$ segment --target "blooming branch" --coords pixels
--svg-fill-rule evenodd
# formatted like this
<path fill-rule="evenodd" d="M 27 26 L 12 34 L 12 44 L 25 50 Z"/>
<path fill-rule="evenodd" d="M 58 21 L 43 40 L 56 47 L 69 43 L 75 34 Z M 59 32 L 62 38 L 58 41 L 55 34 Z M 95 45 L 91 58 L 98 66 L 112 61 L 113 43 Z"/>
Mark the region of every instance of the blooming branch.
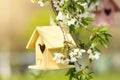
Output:
<path fill-rule="evenodd" d="M 109 37 L 111 37 L 111 35 L 107 32 L 108 28 L 107 26 L 94 26 L 90 27 L 91 24 L 93 20 L 94 16 L 94 15 L 92 12 L 92 10 L 95 10 L 99 4 L 99 1 L 97 0 L 31 0 L 33 3 L 37 3 L 42 7 L 48 4 L 49 3 L 51 4 L 54 12 L 55 12 L 56 16 L 55 20 L 54 21 L 61 29 L 63 33 L 64 39 L 65 37 L 65 42 L 66 42 L 64 46 L 63 47 L 60 52 L 56 52 L 54 55 L 53 59 L 56 63 L 60 64 L 64 64 L 75 63 L 79 64 L 79 65 L 80 68 L 78 72 L 76 69 L 70 69 L 67 74 L 68 75 L 70 76 L 70 80 L 71 80 L 74 78 L 77 80 L 89 80 L 92 78 L 91 73 L 90 73 L 87 71 L 88 67 L 82 68 L 80 63 L 79 63 L 79 59 L 81 59 L 83 58 L 83 54 L 87 53 L 88 55 L 88 59 L 89 59 L 91 63 L 91 61 L 99 59 L 99 58 L 101 54 L 99 49 L 98 46 L 101 45 L 105 47 L 107 47 L 107 45 L 109 41 Z M 64 36 L 64 31 L 63 31 L 61 26 L 62 26 L 66 27 L 73 36 L 75 41 L 76 41 L 76 47 L 75 45 L 71 45 L 71 43 L 66 41 L 65 34 Z M 88 33 L 89 37 L 86 37 L 85 35 L 86 41 L 86 42 L 82 40 L 82 38 L 78 35 L 82 34 L 82 30 L 84 30 L 84 32 Z M 67 55 L 63 55 L 66 53 L 67 53 Z"/>

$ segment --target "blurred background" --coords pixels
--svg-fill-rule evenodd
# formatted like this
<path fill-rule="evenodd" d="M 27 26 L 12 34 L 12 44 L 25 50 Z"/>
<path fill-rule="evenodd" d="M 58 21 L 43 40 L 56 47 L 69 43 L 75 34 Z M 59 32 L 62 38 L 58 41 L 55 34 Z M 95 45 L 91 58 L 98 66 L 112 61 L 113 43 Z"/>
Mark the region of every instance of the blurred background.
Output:
<path fill-rule="evenodd" d="M 64 76 L 67 70 L 62 70 L 46 71 L 32 70 L 28 69 L 28 65 L 31 65 L 35 63 L 34 50 L 26 50 L 25 48 L 28 41 L 33 32 L 37 25 L 38 26 L 49 25 L 49 21 L 50 15 L 54 14 L 53 13 L 50 7 L 51 6 L 43 7 L 45 8 L 40 8 L 39 5 L 34 4 L 29 0 L 0 0 L 0 80 L 39 80 L 37 79 L 46 80 L 65 80 L 69 78 Z M 112 35 L 113 36 L 110 40 L 109 46 L 107 49 L 103 48 L 101 48 L 102 50 L 102 54 L 100 59 L 93 62 L 92 67 L 94 72 L 95 72 L 94 76 L 94 80 L 120 80 L 120 34 L 119 28 L 120 30 L 120 13 L 116 13 L 115 16 L 115 21 L 114 26 L 110 27 L 109 31 Z M 120 0 L 115 0 L 117 3 L 119 7 L 120 1 Z"/>

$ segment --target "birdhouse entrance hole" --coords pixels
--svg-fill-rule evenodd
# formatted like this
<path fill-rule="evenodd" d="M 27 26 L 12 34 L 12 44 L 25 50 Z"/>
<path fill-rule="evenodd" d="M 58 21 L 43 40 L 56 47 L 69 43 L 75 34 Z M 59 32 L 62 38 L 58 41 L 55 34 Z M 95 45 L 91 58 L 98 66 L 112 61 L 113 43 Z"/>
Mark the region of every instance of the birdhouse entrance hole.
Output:
<path fill-rule="evenodd" d="M 109 16 L 111 14 L 112 10 L 108 8 L 109 9 L 105 8 L 104 11 L 107 16 Z"/>
<path fill-rule="evenodd" d="M 41 44 L 43 45 L 39 44 L 41 52 L 44 53 L 45 49 L 45 44 Z"/>

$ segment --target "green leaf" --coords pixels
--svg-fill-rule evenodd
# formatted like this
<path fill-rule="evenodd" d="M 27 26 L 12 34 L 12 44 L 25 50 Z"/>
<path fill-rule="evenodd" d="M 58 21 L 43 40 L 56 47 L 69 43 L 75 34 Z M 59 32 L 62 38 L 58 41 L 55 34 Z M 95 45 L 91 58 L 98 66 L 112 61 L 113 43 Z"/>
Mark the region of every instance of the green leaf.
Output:
<path fill-rule="evenodd" d="M 91 59 L 89 59 L 90 63 L 92 63 L 94 61 Z"/>
<path fill-rule="evenodd" d="M 82 75 L 82 80 L 85 80 L 86 76 L 84 75 Z"/>
<path fill-rule="evenodd" d="M 75 29 L 74 25 L 70 25 L 69 28 L 70 33 L 75 33 Z"/>
<path fill-rule="evenodd" d="M 75 75 L 74 74 L 74 68 L 70 69 L 69 69 L 67 73 L 64 75 L 69 76 L 69 80 L 72 80 L 73 79 Z"/>
<path fill-rule="evenodd" d="M 112 35 L 108 33 L 104 33 L 106 36 L 111 37 L 112 37 Z"/>
<path fill-rule="evenodd" d="M 81 19 L 83 20 L 81 21 L 84 25 L 88 25 L 87 21 L 85 19 Z"/>
<path fill-rule="evenodd" d="M 99 30 L 102 31 L 106 32 L 108 29 L 108 27 L 103 27 Z"/>
<path fill-rule="evenodd" d="M 67 0 L 69 1 L 65 2 L 64 6 L 62 7 L 63 9 L 64 11 L 64 9 L 69 7 L 71 3 L 71 1 Z"/>
<path fill-rule="evenodd" d="M 85 18 L 86 21 L 88 21 L 92 22 L 94 19 L 90 17 Z"/>
<path fill-rule="evenodd" d="M 83 6 L 79 4 L 75 4 L 75 6 L 79 9 L 81 9 L 81 12 L 84 13 L 85 11 L 84 7 Z"/>

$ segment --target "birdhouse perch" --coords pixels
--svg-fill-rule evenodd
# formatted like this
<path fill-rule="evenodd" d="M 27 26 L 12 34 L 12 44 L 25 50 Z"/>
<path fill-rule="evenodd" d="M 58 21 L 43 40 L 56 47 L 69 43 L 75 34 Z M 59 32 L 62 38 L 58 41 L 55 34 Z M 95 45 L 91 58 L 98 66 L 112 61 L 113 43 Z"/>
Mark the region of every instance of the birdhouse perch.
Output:
<path fill-rule="evenodd" d="M 64 38 L 63 33 L 60 27 L 58 26 L 44 26 L 40 27 L 37 27 L 33 33 L 26 47 L 28 49 L 30 49 L 35 48 L 36 58 L 36 64 L 37 65 L 29 66 L 29 68 L 36 69 L 41 69 L 45 70 L 56 69 L 68 68 L 72 68 L 74 67 L 73 65 L 57 64 L 53 59 L 53 57 L 54 53 L 60 51 L 64 44 Z M 70 34 L 64 29 L 65 33 L 65 36 L 69 39 L 67 40 L 71 41 L 74 45 L 75 43 Z"/>

